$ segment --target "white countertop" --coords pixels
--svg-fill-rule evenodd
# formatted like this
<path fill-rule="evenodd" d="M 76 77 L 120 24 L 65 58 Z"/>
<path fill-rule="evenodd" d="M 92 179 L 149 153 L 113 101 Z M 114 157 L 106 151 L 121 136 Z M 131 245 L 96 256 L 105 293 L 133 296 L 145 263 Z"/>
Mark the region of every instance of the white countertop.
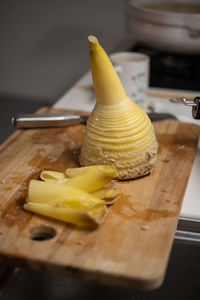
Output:
<path fill-rule="evenodd" d="M 92 81 L 90 72 L 88 72 L 83 76 L 81 77 L 79 81 L 64 94 L 54 105 L 55 108 L 73 109 L 76 110 L 89 111 L 89 112 L 93 109 L 95 102 L 95 96 L 94 91 L 92 87 Z M 181 212 L 181 217 L 190 218 L 200 219 L 200 141 L 199 145 L 186 190 L 182 207 Z M 164 97 L 148 96 L 145 103 L 143 107 L 146 112 L 149 112 L 150 107 L 154 112 L 161 113 L 170 113 L 174 115 L 177 119 L 184 122 L 195 123 L 200 125 L 200 120 L 194 120 L 192 117 L 191 108 L 187 107 L 182 104 L 173 103 L 168 99 Z"/>

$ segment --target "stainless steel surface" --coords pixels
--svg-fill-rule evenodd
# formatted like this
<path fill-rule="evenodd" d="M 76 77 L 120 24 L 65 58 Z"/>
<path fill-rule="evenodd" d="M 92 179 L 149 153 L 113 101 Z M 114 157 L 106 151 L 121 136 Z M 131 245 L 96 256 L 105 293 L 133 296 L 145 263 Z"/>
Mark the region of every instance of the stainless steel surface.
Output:
<path fill-rule="evenodd" d="M 29 114 L 19 115 L 15 117 L 12 117 L 11 121 L 12 125 L 16 127 L 17 128 L 35 128 L 56 127 L 61 127 L 83 123 L 86 123 L 88 116 L 82 116 L 78 114 L 74 113 L 67 113 L 63 114 Z"/>
<path fill-rule="evenodd" d="M 183 217 L 179 217 L 179 220 L 177 228 L 175 235 L 175 240 L 179 240 L 185 242 L 189 242 L 196 243 L 200 245 L 200 219 L 189 218 Z"/>
<path fill-rule="evenodd" d="M 195 232 L 190 232 L 181 230 L 177 230 L 175 235 L 175 239 L 178 240 L 184 241 L 187 242 L 185 241 L 196 243 L 200 243 L 200 234 Z"/>
<path fill-rule="evenodd" d="M 197 12 L 190 9 L 191 5 L 199 5 L 199 0 L 179 0 L 174 1 L 170 0 L 166 1 L 150 0 L 134 0 L 129 2 L 126 11 L 126 23 L 127 29 L 132 35 L 136 42 L 140 42 L 153 48 L 160 50 L 177 53 L 190 53 L 194 54 L 200 53 L 200 14 Z M 184 12 L 177 10 L 177 5 L 187 7 Z M 167 10 L 166 8 L 166 3 L 171 5 L 175 9 Z M 153 5 L 157 5 L 158 9 Z"/>
<path fill-rule="evenodd" d="M 184 105 L 189 106 L 197 106 L 197 104 L 193 101 L 195 100 L 184 98 L 186 97 L 181 97 L 183 98 L 171 98 L 170 101 L 176 103 L 181 103 L 181 101 Z"/>
<path fill-rule="evenodd" d="M 194 100 L 187 99 L 184 97 L 182 97 L 181 100 L 183 103 L 184 104 L 187 106 L 197 106 L 197 105 L 194 101 Z"/>

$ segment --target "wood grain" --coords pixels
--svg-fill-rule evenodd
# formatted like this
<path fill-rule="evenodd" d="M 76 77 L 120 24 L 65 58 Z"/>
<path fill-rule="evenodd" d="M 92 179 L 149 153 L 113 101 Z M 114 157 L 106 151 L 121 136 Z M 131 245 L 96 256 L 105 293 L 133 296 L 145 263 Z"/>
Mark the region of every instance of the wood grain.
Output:
<path fill-rule="evenodd" d="M 170 120 L 153 123 L 159 144 L 158 160 L 151 175 L 135 180 L 115 183 L 117 189 L 121 190 L 121 195 L 115 204 L 109 208 L 109 214 L 105 222 L 97 228 L 92 230 L 77 227 L 27 212 L 22 209 L 30 179 L 37 178 L 42 170 L 47 169 L 63 171 L 68 167 L 76 167 L 78 163 L 78 157 L 84 132 L 84 125 L 78 125 L 64 128 L 17 130 L 0 148 L 0 258 L 7 262 L 37 270 L 52 272 L 62 275 L 86 279 L 108 284 L 149 290 L 159 287 L 163 281 L 167 265 L 183 197 L 195 154 L 200 131 L 199 126 Z M 40 233 L 47 237 L 55 231 L 55 237 L 44 241 L 33 240 L 35 234 Z M 44 108 L 40 112 L 58 112 L 54 109 Z"/>

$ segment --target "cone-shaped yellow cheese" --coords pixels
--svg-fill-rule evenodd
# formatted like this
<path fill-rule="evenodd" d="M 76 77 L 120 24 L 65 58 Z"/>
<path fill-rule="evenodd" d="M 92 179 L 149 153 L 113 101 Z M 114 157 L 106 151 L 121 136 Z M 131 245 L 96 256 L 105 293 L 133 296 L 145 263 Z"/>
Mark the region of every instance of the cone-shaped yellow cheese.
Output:
<path fill-rule="evenodd" d="M 150 173 L 156 161 L 157 149 L 158 145 L 155 136 L 153 126 L 149 118 L 145 112 L 127 96 L 120 80 L 114 68 L 107 55 L 94 36 L 89 36 L 90 54 L 90 62 L 94 87 L 96 95 L 96 104 L 89 118 L 81 150 L 80 163 L 85 166 L 101 164 L 107 165 L 114 165 L 117 169 L 119 179 L 128 179 L 140 177 Z"/>
<path fill-rule="evenodd" d="M 88 41 L 89 39 L 90 51 L 90 62 L 94 87 L 98 103 L 106 105 L 114 104 L 123 101 L 126 96 L 126 94 L 122 84 L 110 60 L 104 50 L 99 44 L 97 40 L 94 36 L 89 36 Z"/>

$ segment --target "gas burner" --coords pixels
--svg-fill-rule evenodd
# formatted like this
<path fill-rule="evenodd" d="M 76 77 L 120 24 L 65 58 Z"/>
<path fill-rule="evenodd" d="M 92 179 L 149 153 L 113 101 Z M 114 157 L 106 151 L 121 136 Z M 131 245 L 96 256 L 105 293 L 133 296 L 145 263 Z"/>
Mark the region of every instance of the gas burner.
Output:
<path fill-rule="evenodd" d="M 190 61 L 188 60 L 182 59 L 182 57 L 178 57 L 178 58 L 174 56 L 169 54 L 170 55 L 164 55 L 160 60 L 161 64 L 167 69 L 172 70 L 172 69 L 176 70 L 180 70 L 183 71 L 190 66 Z"/>
<path fill-rule="evenodd" d="M 200 91 L 200 55 L 186 55 L 169 53 L 158 51 L 154 49 L 149 48 L 140 44 L 136 44 L 130 51 L 137 52 L 142 52 L 150 57 L 150 87 L 158 87 L 174 89 L 196 91 Z"/>

